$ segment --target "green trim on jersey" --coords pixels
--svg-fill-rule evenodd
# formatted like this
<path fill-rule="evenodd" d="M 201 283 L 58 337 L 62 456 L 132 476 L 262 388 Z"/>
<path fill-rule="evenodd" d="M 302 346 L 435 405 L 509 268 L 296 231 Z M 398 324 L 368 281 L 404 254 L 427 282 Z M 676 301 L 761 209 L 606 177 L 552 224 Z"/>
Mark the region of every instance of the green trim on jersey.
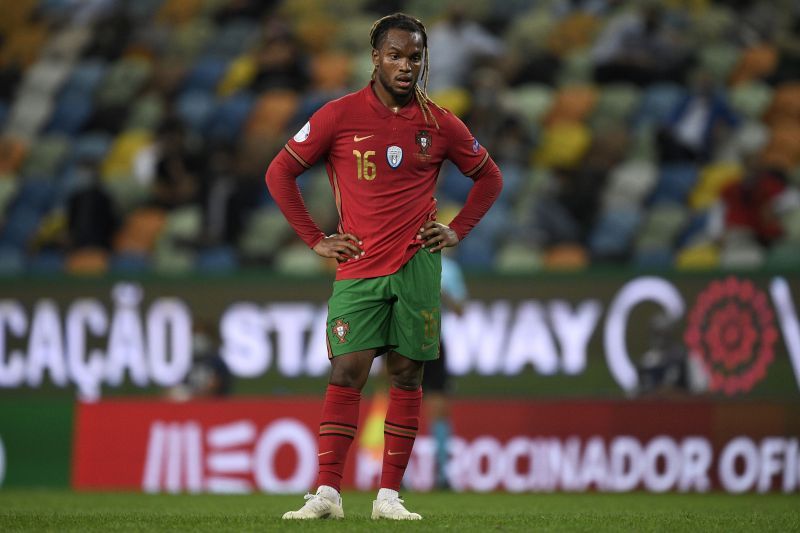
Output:
<path fill-rule="evenodd" d="M 421 248 L 397 273 L 375 278 L 338 280 L 334 282 L 332 295 L 328 303 L 327 338 L 332 357 L 362 350 L 377 349 L 381 353 L 392 350 L 413 360 L 426 361 L 435 359 L 439 356 L 441 268 L 441 255 Z"/>

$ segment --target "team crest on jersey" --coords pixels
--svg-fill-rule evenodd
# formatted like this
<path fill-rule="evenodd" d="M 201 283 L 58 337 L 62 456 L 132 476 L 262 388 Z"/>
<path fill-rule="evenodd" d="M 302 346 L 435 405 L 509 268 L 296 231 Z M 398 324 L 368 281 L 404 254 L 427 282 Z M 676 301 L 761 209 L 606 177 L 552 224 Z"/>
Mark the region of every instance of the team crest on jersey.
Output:
<path fill-rule="evenodd" d="M 332 328 L 333 333 L 336 335 L 340 344 L 346 342 L 346 337 L 348 333 L 350 328 L 349 323 L 345 322 L 341 319 L 337 319 Z"/>
<path fill-rule="evenodd" d="M 425 130 L 419 130 L 416 135 L 415 138 L 416 143 L 419 147 L 419 154 L 425 156 L 429 156 L 428 151 L 431 146 L 431 135 L 429 131 Z"/>
<path fill-rule="evenodd" d="M 305 141 L 309 136 L 311 127 L 310 122 L 306 122 L 304 126 L 295 134 L 293 138 L 296 142 L 300 143 Z"/>
<path fill-rule="evenodd" d="M 387 157 L 387 161 L 391 168 L 395 169 L 401 164 L 403 157 L 403 152 L 401 147 L 394 145 L 387 148 L 386 157 Z"/>
<path fill-rule="evenodd" d="M 478 153 L 480 149 L 480 145 L 477 139 L 475 138 L 473 138 L 472 150 L 474 154 L 477 154 Z"/>

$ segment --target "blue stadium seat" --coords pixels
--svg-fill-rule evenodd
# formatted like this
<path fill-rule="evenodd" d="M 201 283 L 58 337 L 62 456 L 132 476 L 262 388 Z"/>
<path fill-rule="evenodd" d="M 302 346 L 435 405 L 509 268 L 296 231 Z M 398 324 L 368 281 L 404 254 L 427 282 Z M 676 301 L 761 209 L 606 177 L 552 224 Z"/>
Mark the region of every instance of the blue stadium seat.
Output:
<path fill-rule="evenodd" d="M 184 80 L 183 85 L 183 91 L 188 92 L 214 92 L 218 83 L 224 75 L 228 65 L 228 60 L 220 57 L 210 56 L 201 59 L 196 62 Z"/>
<path fill-rule="evenodd" d="M 75 93 L 91 95 L 105 75 L 107 69 L 107 65 L 104 61 L 97 59 L 89 59 L 81 62 L 74 68 L 71 75 L 61 90 L 61 94 L 70 93 Z"/>
<path fill-rule="evenodd" d="M 252 94 L 245 91 L 233 95 L 224 100 L 217 105 L 208 124 L 206 134 L 213 140 L 221 140 L 234 141 L 239 138 L 242 128 L 249 115 L 251 109 L 255 100 Z"/>
<path fill-rule="evenodd" d="M 195 264 L 198 271 L 209 273 L 217 273 L 230 272 L 236 270 L 239 265 L 238 258 L 236 252 L 232 247 L 220 246 L 201 251 L 198 255 Z"/>
<path fill-rule="evenodd" d="M 80 136 L 73 144 L 70 161 L 92 161 L 99 162 L 106 156 L 111 146 L 112 138 L 109 134 L 100 132 L 92 132 Z"/>
<path fill-rule="evenodd" d="M 661 167 L 659 178 L 654 190 L 652 192 L 648 203 L 651 205 L 656 205 L 664 203 L 676 203 L 685 205 L 690 192 L 697 182 L 698 174 L 698 170 L 696 165 L 688 164 L 672 164 Z"/>
<path fill-rule="evenodd" d="M 620 209 L 603 213 L 589 238 L 589 246 L 593 256 L 600 259 L 606 259 L 617 258 L 626 254 L 630 247 L 631 241 L 640 223 L 641 215 L 639 211 L 632 209 Z"/>
<path fill-rule="evenodd" d="M 48 132 L 64 133 L 70 135 L 74 135 L 78 133 L 90 117 L 93 109 L 93 102 L 91 94 L 77 91 L 69 91 L 62 94 L 58 99 L 56 106 L 46 130 Z"/>
<path fill-rule="evenodd" d="M 197 132 L 203 131 L 213 113 L 215 106 L 215 99 L 213 95 L 206 92 L 192 91 L 183 93 L 178 99 L 177 104 L 177 112 L 179 116 L 189 128 Z"/>
<path fill-rule="evenodd" d="M 11 276 L 21 274 L 25 269 L 25 259 L 23 251 L 19 248 L 0 244 L 0 276 Z"/>
<path fill-rule="evenodd" d="M 232 58 L 243 53 L 251 47 L 258 40 L 259 34 L 259 27 L 257 23 L 243 19 L 236 19 L 222 26 L 214 37 L 207 45 L 205 53 L 209 55 L 214 55 L 228 58 Z"/>
<path fill-rule="evenodd" d="M 28 262 L 28 270 L 32 273 L 40 275 L 56 275 L 64 272 L 65 260 L 65 256 L 63 252 L 56 250 L 46 250 L 33 255 Z"/>
<path fill-rule="evenodd" d="M 657 125 L 665 123 L 679 102 L 686 95 L 686 89 L 680 85 L 668 83 L 662 83 L 653 85 L 645 90 L 639 108 L 636 113 L 634 122 L 637 128 L 647 125 Z"/>
<path fill-rule="evenodd" d="M 659 247 L 651 249 L 641 249 L 637 251 L 634 257 L 634 267 L 645 270 L 666 270 L 672 268 L 674 263 L 674 251 L 670 248 Z"/>
<path fill-rule="evenodd" d="M 122 274 L 136 274 L 145 273 L 151 270 L 151 261 L 148 255 L 138 253 L 127 252 L 115 254 L 111 257 L 110 264 L 110 271 Z"/>
<path fill-rule="evenodd" d="M 29 206 L 15 206 L 6 216 L 6 220 L 0 233 L 0 246 L 6 246 L 22 250 L 26 246 L 37 230 L 41 219 L 41 215 L 39 211 Z"/>

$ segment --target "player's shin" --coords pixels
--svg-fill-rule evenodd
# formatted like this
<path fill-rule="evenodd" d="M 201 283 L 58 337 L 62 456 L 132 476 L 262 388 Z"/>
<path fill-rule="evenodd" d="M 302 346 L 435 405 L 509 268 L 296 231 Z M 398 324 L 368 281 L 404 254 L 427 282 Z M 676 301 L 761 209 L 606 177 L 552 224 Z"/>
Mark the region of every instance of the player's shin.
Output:
<path fill-rule="evenodd" d="M 329 384 L 326 393 L 319 433 L 318 446 L 319 473 L 316 486 L 329 486 L 339 492 L 348 451 L 356 433 L 358 421 L 361 392 L 357 389 Z"/>
<path fill-rule="evenodd" d="M 390 400 L 384 427 L 384 448 L 382 474 L 380 487 L 399 491 L 403 476 L 408 464 L 419 425 L 422 392 L 421 388 L 414 391 L 408 391 L 393 387 L 390 391 Z"/>

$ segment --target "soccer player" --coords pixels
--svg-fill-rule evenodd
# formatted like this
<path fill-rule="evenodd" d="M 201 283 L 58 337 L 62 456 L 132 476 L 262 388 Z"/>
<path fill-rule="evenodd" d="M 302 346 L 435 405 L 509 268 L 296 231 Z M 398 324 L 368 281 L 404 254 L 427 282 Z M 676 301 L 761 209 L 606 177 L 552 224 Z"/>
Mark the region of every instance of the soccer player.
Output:
<path fill-rule="evenodd" d="M 271 163 L 266 174 L 267 187 L 294 230 L 319 255 L 339 262 L 328 310 L 327 335 L 331 372 L 323 406 L 318 441 L 319 470 L 316 493 L 307 495 L 303 508 L 284 514 L 285 519 L 343 518 L 340 486 L 348 450 L 357 430 L 361 393 L 375 356 L 384 355 L 390 382 L 389 404 L 385 420 L 383 464 L 379 491 L 372 510 L 372 519 L 420 520 L 421 516 L 406 509 L 398 493 L 418 429 L 422 394 L 421 386 L 423 362 L 437 358 L 439 352 L 441 249 L 454 246 L 465 237 L 489 209 L 502 188 L 502 176 L 492 159 L 459 119 L 435 104 L 427 97 L 427 36 L 423 22 L 400 12 L 377 20 L 370 32 L 374 70 L 370 83 L 361 90 L 326 104 L 310 118 Z M 325 162 L 340 219 L 338 232 L 327 236 L 310 217 L 296 183 L 296 177 L 322 158 Z M 440 166 L 448 158 L 474 182 L 464 206 L 449 226 L 437 222 L 434 193 Z"/>

